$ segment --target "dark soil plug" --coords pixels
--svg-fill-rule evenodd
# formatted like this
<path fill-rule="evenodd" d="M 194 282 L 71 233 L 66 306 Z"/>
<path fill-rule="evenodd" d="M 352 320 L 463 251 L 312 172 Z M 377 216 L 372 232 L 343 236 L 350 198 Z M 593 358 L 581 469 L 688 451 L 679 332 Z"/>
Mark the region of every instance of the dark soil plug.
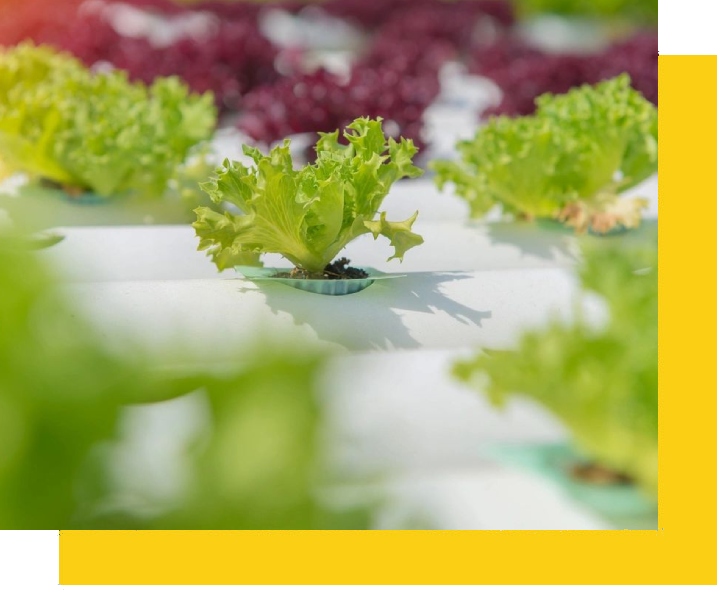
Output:
<path fill-rule="evenodd" d="M 332 263 L 326 266 L 323 274 L 343 279 L 362 279 L 368 277 L 368 275 L 364 270 L 349 266 L 350 260 L 344 257 L 336 260 Z"/>
<path fill-rule="evenodd" d="M 322 273 L 318 273 L 310 272 L 301 268 L 297 267 L 290 272 L 277 273 L 274 277 L 300 279 L 319 279 L 324 280 L 337 279 L 360 279 L 367 278 L 368 274 L 363 270 L 349 266 L 350 260 L 346 258 L 340 258 L 327 265 Z"/>
<path fill-rule="evenodd" d="M 576 463 L 570 469 L 570 475 L 576 480 L 590 484 L 602 486 L 631 484 L 632 482 L 629 476 L 594 463 Z"/>
<path fill-rule="evenodd" d="M 70 185 L 59 183 L 55 181 L 44 178 L 40 179 L 40 186 L 52 189 L 61 190 L 71 198 L 77 198 L 88 191 L 78 186 Z"/>

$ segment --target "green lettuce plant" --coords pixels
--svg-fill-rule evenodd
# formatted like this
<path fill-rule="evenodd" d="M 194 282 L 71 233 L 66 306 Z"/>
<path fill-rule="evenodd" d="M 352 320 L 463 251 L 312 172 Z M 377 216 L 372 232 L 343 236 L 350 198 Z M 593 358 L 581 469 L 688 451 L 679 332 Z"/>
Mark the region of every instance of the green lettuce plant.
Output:
<path fill-rule="evenodd" d="M 639 226 L 641 211 L 648 203 L 642 199 L 621 199 L 620 194 L 657 172 L 657 113 L 655 107 L 630 86 L 629 76 L 622 75 L 594 86 L 586 85 L 562 95 L 545 94 L 536 100 L 536 115 L 516 118 L 502 117 L 492 118 L 471 140 L 458 142 L 461 161 L 435 161 L 429 166 L 436 171 L 436 183 L 440 189 L 452 181 L 458 194 L 469 202 L 472 217 L 480 217 L 499 204 L 504 212 L 520 218 L 556 218 L 582 232 L 590 230 L 603 234 L 619 225 L 629 228 Z"/>
<path fill-rule="evenodd" d="M 657 252 L 656 241 L 589 249 L 580 272 L 583 287 L 602 296 L 609 307 L 609 319 L 606 325 L 597 328 L 580 318 L 572 325 L 555 321 L 547 329 L 526 332 L 516 351 L 488 351 L 455 366 L 455 375 L 485 392 L 494 404 L 501 406 L 512 396 L 521 395 L 535 400 L 555 414 L 569 429 L 576 444 L 589 458 L 610 469 L 630 476 L 651 496 L 657 495 L 658 406 L 657 383 Z"/>
<path fill-rule="evenodd" d="M 190 95 L 185 85 L 177 78 L 161 78 L 148 87 L 140 83 L 130 83 L 123 71 L 93 72 L 68 55 L 46 47 L 23 44 L 14 48 L 0 49 L 0 166 L 4 174 L 23 171 L 33 179 L 61 186 L 69 193 L 93 192 L 107 198 L 129 193 L 147 197 L 159 197 L 192 147 L 210 137 L 216 122 L 216 112 L 211 95 Z"/>
<path fill-rule="evenodd" d="M 199 249 L 208 251 L 220 270 L 239 261 L 257 263 L 260 253 L 279 253 L 299 268 L 319 274 L 350 241 L 364 234 L 388 237 L 395 250 L 393 257 L 402 259 L 407 250 L 422 243 L 423 239 L 411 230 L 418 212 L 406 221 L 392 222 L 386 220 L 386 213 L 379 210 L 393 183 L 401 178 L 419 176 L 423 172 L 411 163 L 417 150 L 411 140 L 385 138 L 380 119 L 358 118 L 343 133 L 348 145 L 339 143 L 338 131 L 321 135 L 316 147 L 317 161 L 297 170 L 293 167 L 288 140 L 265 155 L 255 148 L 243 146 L 244 153 L 255 163 L 249 167 L 227 160 L 216 172 L 216 177 L 201 186 L 215 204 L 229 206 L 224 210 L 202 207 L 196 209 L 197 220 L 193 225 L 200 240 Z"/>

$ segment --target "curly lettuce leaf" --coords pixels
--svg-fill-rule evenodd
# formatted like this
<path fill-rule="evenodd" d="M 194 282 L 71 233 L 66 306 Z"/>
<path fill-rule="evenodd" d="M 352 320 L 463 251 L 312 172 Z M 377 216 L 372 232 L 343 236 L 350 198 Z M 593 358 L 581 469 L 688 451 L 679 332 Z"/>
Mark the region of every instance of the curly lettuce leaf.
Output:
<path fill-rule="evenodd" d="M 566 154 L 561 155 L 561 174 L 565 185 L 574 189 L 580 198 L 589 198 L 614 185 L 616 190 L 621 191 L 637 184 L 657 171 L 657 108 L 630 86 L 630 78 L 625 74 L 593 86 L 585 85 L 561 95 L 544 94 L 536 99 L 537 115 L 566 131 L 564 150 Z"/>
<path fill-rule="evenodd" d="M 14 48 L 0 51 L 0 155 L 7 168 L 66 186 L 79 188 L 109 197 L 131 192 L 142 196 L 159 197 L 193 145 L 209 138 L 215 126 L 216 114 L 211 95 L 190 95 L 185 85 L 176 78 L 159 79 L 149 87 L 139 83 L 130 83 L 122 71 L 93 73 L 67 54 L 56 53 L 49 48 L 24 44 Z"/>
<path fill-rule="evenodd" d="M 516 118 L 503 117 L 493 118 L 477 132 L 473 140 L 460 142 L 457 147 L 462 158 L 457 162 L 435 161 L 429 166 L 436 171 L 436 183 L 441 190 L 448 182 L 455 183 L 456 191 L 470 204 L 472 217 L 481 217 L 498 204 L 506 212 L 528 218 L 541 217 L 558 218 L 562 210 L 579 202 L 594 212 L 612 208 L 620 193 L 655 173 L 657 169 L 657 116 L 655 107 L 630 86 L 629 76 L 622 75 L 591 87 L 586 85 L 562 95 L 544 94 L 536 100 L 538 107 L 535 115 Z"/>
<path fill-rule="evenodd" d="M 457 377 L 481 387 L 495 405 L 503 405 L 511 396 L 519 394 L 536 400 L 557 416 L 569 429 L 578 447 L 599 464 L 631 476 L 649 494 L 657 496 L 657 432 L 658 428 L 657 381 L 657 254 L 656 240 L 646 245 L 638 243 L 589 250 L 580 273 L 583 288 L 597 292 L 609 306 L 610 318 L 605 327 L 597 329 L 582 321 L 569 325 L 555 321 L 545 330 L 527 332 L 522 338 L 517 351 L 489 351 L 454 366 Z"/>
<path fill-rule="evenodd" d="M 361 235 L 369 233 L 388 237 L 395 249 L 393 257 L 402 259 L 407 250 L 422 243 L 422 238 L 411 230 L 417 214 L 403 222 L 387 222 L 385 212 L 381 212 L 379 220 L 374 220 L 392 184 L 400 178 L 418 176 L 423 172 L 411 163 L 417 150 L 412 141 L 403 139 L 399 142 L 384 137 L 380 119 L 358 118 L 343 132 L 348 145 L 339 143 L 338 132 L 322 134 L 316 146 L 317 161 L 298 170 L 294 170 L 288 140 L 265 155 L 255 148 L 244 146 L 244 153 L 255 162 L 251 167 L 227 160 L 217 171 L 217 176 L 202 186 L 215 204 L 225 208 L 221 212 L 209 207 L 196 208 L 197 220 L 193 225 L 200 240 L 199 250 L 208 250 L 220 270 L 237 261 L 256 259 L 260 253 L 279 253 L 295 265 L 311 272 L 321 272 L 349 242 Z"/>

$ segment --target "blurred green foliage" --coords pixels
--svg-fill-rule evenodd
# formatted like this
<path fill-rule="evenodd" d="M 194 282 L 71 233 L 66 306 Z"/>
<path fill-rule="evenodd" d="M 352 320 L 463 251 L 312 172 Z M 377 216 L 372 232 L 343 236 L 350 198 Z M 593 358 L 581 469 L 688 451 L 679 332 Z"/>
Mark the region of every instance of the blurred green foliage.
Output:
<path fill-rule="evenodd" d="M 98 335 L 66 301 L 59 288 L 33 255 L 0 235 L 0 463 L 0 529 L 115 528 L 205 528 L 230 529 L 366 527 L 366 513 L 334 510 L 325 505 L 318 491 L 326 483 L 321 464 L 323 445 L 320 439 L 322 409 L 317 399 L 315 381 L 324 357 L 310 349 L 258 347 L 254 356 L 237 358 L 236 368 L 185 372 L 160 370 L 138 352 L 131 356 L 114 341 Z M 144 407 L 191 392 L 205 398 L 211 411 L 211 424 L 183 454 L 190 478 L 179 496 L 180 504 L 147 517 L 130 506 L 107 505 L 114 495 L 112 456 L 105 454 L 118 440 L 118 422 L 129 405 Z"/>
<path fill-rule="evenodd" d="M 82 498 L 96 479 L 95 469 L 88 462 L 88 452 L 93 445 L 112 436 L 124 394 L 139 389 L 141 380 L 133 364 L 116 360 L 89 332 L 80 319 L 65 307 L 51 280 L 29 253 L 16 249 L 0 241 L 0 403 L 0 528 L 45 529 L 70 526 L 78 509 L 78 497 Z"/>
<path fill-rule="evenodd" d="M 598 17 L 629 20 L 640 23 L 657 25 L 658 16 L 658 0 L 516 0 L 516 4 L 522 13 L 529 14 L 549 13 L 575 16 Z"/>
<path fill-rule="evenodd" d="M 325 503 L 316 489 L 328 485 L 320 457 L 324 444 L 320 430 L 322 409 L 314 395 L 316 388 L 315 382 L 322 363 L 316 353 L 292 351 L 281 354 L 261 350 L 259 355 L 245 370 L 225 379 L 210 379 L 205 386 L 210 406 L 211 437 L 197 443 L 187 455 L 191 475 L 190 486 L 178 510 L 152 520 L 144 527 L 208 529 L 358 529 L 367 527 L 366 508 L 345 512 Z"/>
<path fill-rule="evenodd" d="M 585 260 L 579 272 L 583 287 L 604 297 L 609 309 L 609 320 L 606 325 L 597 328 L 580 317 L 572 326 L 555 320 L 548 328 L 525 333 L 516 352 L 490 351 L 455 366 L 455 374 L 485 390 L 492 402 L 501 406 L 511 395 L 520 394 L 536 400 L 556 415 L 570 430 L 577 446 L 596 462 L 632 477 L 651 495 L 657 496 L 658 397 L 657 392 L 657 239 L 645 243 L 638 241 L 588 245 Z"/>

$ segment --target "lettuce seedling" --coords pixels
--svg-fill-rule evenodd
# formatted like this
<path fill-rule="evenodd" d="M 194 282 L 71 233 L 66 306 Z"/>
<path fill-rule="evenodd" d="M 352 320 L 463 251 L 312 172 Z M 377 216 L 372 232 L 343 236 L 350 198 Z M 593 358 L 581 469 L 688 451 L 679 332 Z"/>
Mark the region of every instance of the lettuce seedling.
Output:
<path fill-rule="evenodd" d="M 260 253 L 279 253 L 300 269 L 319 274 L 350 241 L 364 234 L 387 236 L 395 250 L 393 257 L 402 259 L 407 250 L 423 243 L 423 239 L 411 230 L 418 213 L 402 222 L 388 222 L 385 211 L 376 216 L 392 184 L 400 178 L 421 176 L 422 171 L 411 163 L 417 150 L 411 140 L 387 140 L 382 130 L 381 119 L 358 118 L 343 133 L 348 145 L 339 143 L 339 131 L 321 134 L 316 147 L 316 162 L 294 170 L 288 139 L 265 155 L 257 149 L 244 145 L 243 150 L 255 163 L 250 167 L 227 160 L 216 172 L 217 177 L 201 185 L 215 204 L 232 207 L 222 212 L 208 207 L 196 208 L 197 220 L 193 225 L 200 240 L 199 250 L 208 250 L 219 270 L 240 262 L 257 264 Z"/>
<path fill-rule="evenodd" d="M 657 248 L 655 239 L 648 244 L 614 245 L 588 251 L 580 273 L 583 286 L 604 298 L 609 308 L 609 322 L 598 329 L 581 318 L 573 326 L 555 321 L 547 329 L 528 332 L 523 336 L 517 351 L 491 351 L 456 365 L 455 372 L 458 377 L 483 389 L 494 404 L 502 406 L 512 394 L 521 394 L 538 401 L 558 417 L 571 432 L 577 446 L 594 461 L 610 469 L 630 476 L 650 494 L 657 496 L 658 401 L 657 396 Z"/>
<path fill-rule="evenodd" d="M 50 181 L 72 192 L 90 191 L 108 198 L 129 192 L 150 197 L 160 197 L 177 167 L 182 163 L 191 147 L 210 137 L 216 122 L 216 113 L 211 95 L 190 95 L 185 85 L 176 78 L 157 79 L 150 87 L 129 81 L 123 71 L 93 72 L 71 57 L 48 48 L 23 44 L 14 48 L 0 50 L 0 159 L 6 172 L 23 172 L 35 180 Z"/>
<path fill-rule="evenodd" d="M 589 229 L 602 234 L 619 225 L 629 228 L 638 227 L 646 201 L 642 199 L 620 199 L 620 193 L 642 181 L 657 171 L 657 112 L 655 107 L 630 86 L 629 76 L 621 76 L 594 86 L 585 85 L 562 95 L 544 94 L 536 100 L 536 115 L 516 118 L 502 117 L 493 118 L 477 132 L 473 140 L 459 142 L 460 162 L 436 161 L 430 164 L 436 172 L 436 183 L 441 190 L 447 182 L 454 182 L 458 194 L 468 201 L 472 216 L 480 217 L 499 204 L 505 213 L 521 218 L 557 218 L 583 233 Z"/>

